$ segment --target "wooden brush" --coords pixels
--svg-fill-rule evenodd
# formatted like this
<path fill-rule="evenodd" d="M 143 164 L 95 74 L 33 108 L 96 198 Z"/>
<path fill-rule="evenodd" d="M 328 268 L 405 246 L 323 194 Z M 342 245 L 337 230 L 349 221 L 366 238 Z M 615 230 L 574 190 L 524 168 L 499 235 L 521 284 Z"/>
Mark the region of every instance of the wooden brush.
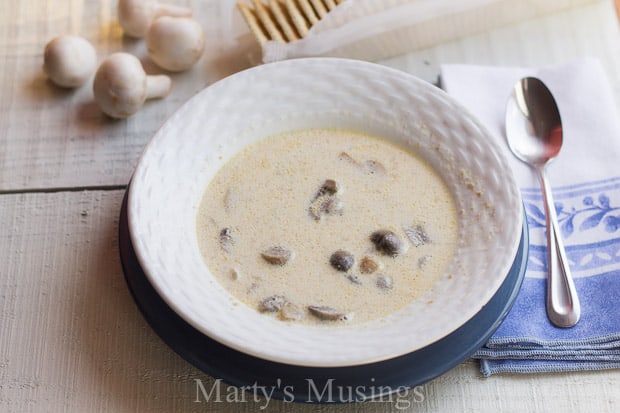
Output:
<path fill-rule="evenodd" d="M 261 44 L 271 40 L 285 43 L 301 39 L 306 36 L 311 27 L 321 19 L 330 11 L 346 0 L 252 0 L 247 2 L 238 1 L 237 6 L 253 34 Z"/>

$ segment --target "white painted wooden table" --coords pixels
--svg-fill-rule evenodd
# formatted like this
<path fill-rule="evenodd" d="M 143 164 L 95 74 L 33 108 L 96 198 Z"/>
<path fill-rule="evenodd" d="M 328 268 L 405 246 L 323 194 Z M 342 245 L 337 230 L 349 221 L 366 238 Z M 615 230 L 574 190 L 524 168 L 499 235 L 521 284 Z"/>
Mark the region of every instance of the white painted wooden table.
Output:
<path fill-rule="evenodd" d="M 90 84 L 76 91 L 65 91 L 51 85 L 41 72 L 43 45 L 56 34 L 77 33 L 94 42 L 100 59 L 113 51 L 126 50 L 146 58 L 145 43 L 124 38 L 116 20 L 116 0 L 38 0 L 4 1 L 0 5 L 0 412 L 84 412 L 257 411 L 345 411 L 384 412 L 406 407 L 413 411 L 582 411 L 613 412 L 620 410 L 620 371 L 481 377 L 476 362 L 469 361 L 406 396 L 400 403 L 374 402 L 353 405 L 315 406 L 264 400 L 226 403 L 226 386 L 219 401 L 197 396 L 197 380 L 209 390 L 215 380 L 185 362 L 161 341 L 142 318 L 125 285 L 118 255 L 117 229 L 120 204 L 133 167 L 145 143 L 170 114 L 201 88 L 250 65 L 247 56 L 257 50 L 251 38 L 231 39 L 226 0 L 176 0 L 191 7 L 207 33 L 207 54 L 189 73 L 173 75 L 174 90 L 166 100 L 150 103 L 139 113 L 126 121 L 113 121 L 102 115 L 93 103 Z M 601 60 L 620 99 L 620 32 L 612 1 L 602 1 L 473 35 L 380 62 L 435 82 L 440 63 L 469 63 L 503 65 L 536 65 L 558 63 L 582 56 L 594 56 Z M 148 72 L 157 70 L 145 60 Z"/>

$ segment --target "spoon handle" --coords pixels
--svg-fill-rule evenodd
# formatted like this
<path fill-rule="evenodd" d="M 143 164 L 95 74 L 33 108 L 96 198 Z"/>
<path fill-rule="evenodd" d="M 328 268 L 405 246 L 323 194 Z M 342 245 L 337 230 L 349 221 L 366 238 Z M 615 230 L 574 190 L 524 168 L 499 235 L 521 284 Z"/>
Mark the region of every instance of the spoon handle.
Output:
<path fill-rule="evenodd" d="M 581 313 L 580 304 L 569 268 L 565 251 L 558 227 L 558 221 L 550 188 L 543 167 L 536 167 L 541 184 L 545 210 L 548 251 L 547 256 L 548 271 L 547 290 L 547 313 L 551 322 L 558 327 L 572 327 L 579 321 Z"/>

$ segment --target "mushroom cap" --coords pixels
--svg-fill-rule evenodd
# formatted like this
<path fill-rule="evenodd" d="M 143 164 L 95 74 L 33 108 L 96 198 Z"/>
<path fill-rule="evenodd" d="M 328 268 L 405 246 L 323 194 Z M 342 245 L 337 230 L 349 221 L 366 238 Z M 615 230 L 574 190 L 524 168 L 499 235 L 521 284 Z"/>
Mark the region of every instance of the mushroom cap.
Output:
<path fill-rule="evenodd" d="M 148 53 L 153 62 L 162 68 L 173 72 L 182 71 L 188 69 L 196 63 L 200 58 L 204 50 L 205 40 L 203 30 L 199 23 L 192 18 L 184 17 L 178 17 L 164 16 L 156 19 L 152 24 L 147 32 L 146 41 Z"/>
<path fill-rule="evenodd" d="M 132 37 L 143 37 L 146 33 L 152 21 L 155 17 L 156 9 L 156 2 L 153 0 L 119 0 L 117 12 L 119 23 L 123 29 L 124 33 Z"/>
<path fill-rule="evenodd" d="M 118 4 L 117 13 L 119 22 L 125 34 L 132 37 L 140 38 L 145 36 L 153 20 L 160 16 L 192 16 L 192 11 L 188 8 L 174 5 L 160 4 L 155 0 L 119 0 Z"/>
<path fill-rule="evenodd" d="M 97 58 L 96 52 L 92 44 L 82 37 L 71 35 L 63 35 L 55 38 L 48 42 L 44 51 L 44 60 L 43 69 L 51 81 L 59 86 L 68 88 L 81 86 L 88 80 L 96 68 Z"/>
<path fill-rule="evenodd" d="M 95 100 L 103 112 L 114 118 L 125 118 L 137 112 L 142 106 L 147 96 L 147 76 L 139 59 L 129 53 L 119 52 L 110 55 L 100 65 L 96 73 L 93 85 L 93 89 Z"/>

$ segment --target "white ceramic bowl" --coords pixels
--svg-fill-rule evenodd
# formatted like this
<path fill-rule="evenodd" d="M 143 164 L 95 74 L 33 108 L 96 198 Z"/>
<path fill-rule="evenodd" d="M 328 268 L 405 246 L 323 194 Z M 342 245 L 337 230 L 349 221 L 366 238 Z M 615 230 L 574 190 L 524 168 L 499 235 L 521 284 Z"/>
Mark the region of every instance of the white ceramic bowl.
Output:
<path fill-rule="evenodd" d="M 372 63 L 332 58 L 312 58 L 286 61 L 255 67 L 217 82 L 196 95 L 168 120 L 148 144 L 133 175 L 128 198 L 128 215 L 131 238 L 139 261 L 149 280 L 168 305 L 196 329 L 231 348 L 265 359 L 295 365 L 337 367 L 380 361 L 420 349 L 451 333 L 477 313 L 496 292 L 506 276 L 516 254 L 522 229 L 522 207 L 517 186 L 508 164 L 496 144 L 476 119 L 441 90 L 408 74 Z M 407 146 L 424 158 L 440 173 L 452 193 L 458 212 L 458 247 L 448 271 L 427 294 L 394 314 L 371 322 L 334 327 L 310 326 L 284 322 L 262 314 L 241 303 L 224 289 L 210 272 L 198 248 L 196 230 L 196 213 L 206 186 L 219 169 L 242 148 L 262 138 L 289 130 L 312 127 L 343 127 L 382 136 Z"/>

